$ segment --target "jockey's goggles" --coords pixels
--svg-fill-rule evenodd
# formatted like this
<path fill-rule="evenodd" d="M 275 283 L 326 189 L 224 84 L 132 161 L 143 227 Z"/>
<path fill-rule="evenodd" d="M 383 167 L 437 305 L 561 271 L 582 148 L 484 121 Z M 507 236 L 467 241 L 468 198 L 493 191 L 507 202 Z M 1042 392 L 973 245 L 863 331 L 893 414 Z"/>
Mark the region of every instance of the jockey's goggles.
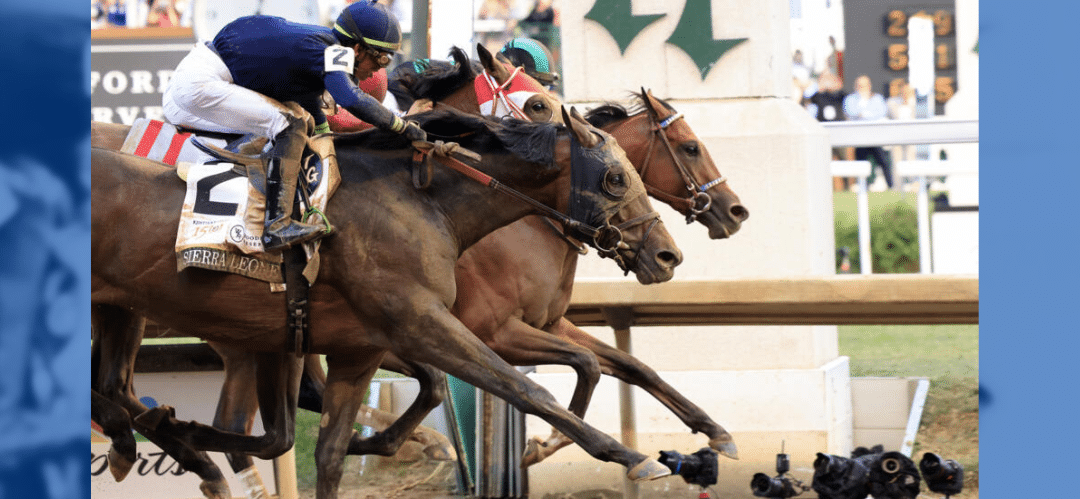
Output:
<path fill-rule="evenodd" d="M 362 47 L 373 59 L 381 68 L 385 68 L 391 63 L 392 59 L 392 54 L 374 49 L 370 47 Z"/>

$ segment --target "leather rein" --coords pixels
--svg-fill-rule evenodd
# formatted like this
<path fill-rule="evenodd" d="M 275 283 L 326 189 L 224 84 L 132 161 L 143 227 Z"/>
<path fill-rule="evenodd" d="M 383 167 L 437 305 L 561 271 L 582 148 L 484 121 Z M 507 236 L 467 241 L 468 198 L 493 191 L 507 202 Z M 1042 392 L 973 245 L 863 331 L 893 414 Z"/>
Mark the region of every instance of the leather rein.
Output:
<path fill-rule="evenodd" d="M 686 198 L 682 198 L 666 193 L 651 185 L 645 184 L 647 192 L 654 197 L 670 204 L 685 206 L 688 211 L 686 218 L 688 224 L 694 222 L 700 214 L 708 210 L 711 205 L 711 198 L 707 195 L 707 190 L 728 181 L 723 175 L 702 185 L 698 185 L 687 168 L 680 160 L 665 133 L 665 129 L 676 121 L 683 118 L 682 113 L 675 113 L 658 122 L 655 114 L 649 109 L 648 113 L 650 121 L 652 135 L 640 175 L 644 178 L 646 169 L 649 167 L 652 154 L 657 138 L 664 144 L 679 172 L 687 189 L 692 195 Z"/>

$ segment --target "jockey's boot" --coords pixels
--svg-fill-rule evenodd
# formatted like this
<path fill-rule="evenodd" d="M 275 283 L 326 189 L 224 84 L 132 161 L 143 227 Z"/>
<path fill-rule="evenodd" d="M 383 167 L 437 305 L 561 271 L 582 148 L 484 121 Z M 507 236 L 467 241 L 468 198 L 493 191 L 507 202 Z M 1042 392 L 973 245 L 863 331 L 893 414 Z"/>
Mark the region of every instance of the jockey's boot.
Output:
<path fill-rule="evenodd" d="M 292 219 L 293 204 L 296 191 L 296 183 L 301 164 L 301 158 L 306 142 L 305 122 L 295 118 L 289 126 L 275 137 L 273 148 L 268 154 L 266 181 L 266 215 L 263 239 L 264 251 L 270 252 L 286 248 L 292 245 L 309 241 L 328 235 L 331 231 L 322 226 L 303 223 Z"/>

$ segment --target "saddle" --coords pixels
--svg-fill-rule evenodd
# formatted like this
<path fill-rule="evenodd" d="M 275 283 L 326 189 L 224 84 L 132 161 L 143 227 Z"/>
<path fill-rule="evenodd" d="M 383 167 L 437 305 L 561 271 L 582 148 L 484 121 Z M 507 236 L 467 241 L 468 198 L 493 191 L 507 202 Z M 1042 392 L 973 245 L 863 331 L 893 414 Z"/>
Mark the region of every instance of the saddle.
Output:
<path fill-rule="evenodd" d="M 229 134 L 185 129 L 157 120 L 139 119 L 134 124 L 120 151 L 176 166 L 179 177 L 187 182 L 188 188 L 177 233 L 177 271 L 190 267 L 234 273 L 270 283 L 273 291 L 283 291 L 282 255 L 262 253 L 261 237 L 264 225 L 265 193 L 265 166 L 261 154 L 267 146 L 267 139 L 251 135 Z M 313 212 L 317 223 L 330 197 L 340 182 L 332 140 L 328 135 L 309 138 L 303 156 L 296 203 L 300 210 Z M 313 283 L 318 271 L 318 240 L 305 246 L 308 262 L 302 274 Z"/>

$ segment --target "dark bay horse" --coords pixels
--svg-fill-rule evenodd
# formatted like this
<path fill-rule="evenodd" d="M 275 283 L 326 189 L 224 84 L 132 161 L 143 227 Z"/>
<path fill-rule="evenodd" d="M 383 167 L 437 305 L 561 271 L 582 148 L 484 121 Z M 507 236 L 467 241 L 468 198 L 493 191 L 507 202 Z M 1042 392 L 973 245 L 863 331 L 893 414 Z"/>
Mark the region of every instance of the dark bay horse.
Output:
<path fill-rule="evenodd" d="M 366 386 L 385 351 L 435 366 L 507 400 L 525 412 L 538 415 L 572 437 L 597 458 L 626 465 L 635 480 L 667 475 L 666 467 L 613 441 L 558 406 L 549 394 L 503 362 L 449 313 L 454 300 L 453 267 L 461 251 L 488 233 L 532 211 L 529 206 L 505 196 L 491 194 L 455 173 L 437 170 L 430 190 L 416 191 L 409 178 L 410 150 L 400 143 L 397 149 L 372 148 L 373 140 L 392 141 L 396 138 L 375 132 L 374 138 L 340 137 L 335 142 L 344 180 L 327 212 L 341 231 L 323 245 L 323 264 L 312 294 L 316 309 L 329 303 L 340 306 L 312 314 L 312 352 L 330 354 L 327 399 L 336 402 L 336 385 Z M 147 412 L 130 391 L 130 362 L 140 337 L 143 318 L 262 356 L 267 364 L 287 369 L 260 371 L 259 401 L 266 429 L 287 428 L 295 408 L 299 364 L 286 359 L 281 311 L 267 305 L 284 299 L 272 296 L 263 284 L 237 276 L 190 270 L 176 274 L 172 247 L 183 188 L 160 163 L 93 148 L 93 275 L 95 387 L 106 399 L 120 403 L 135 419 L 137 429 L 156 443 L 165 437 L 206 450 L 239 450 L 269 457 L 291 447 L 291 436 L 268 451 L 265 440 L 233 440 L 194 425 L 175 423 L 165 409 Z M 548 206 L 568 207 L 572 136 L 582 144 L 585 162 L 605 168 L 601 181 L 609 195 L 586 191 L 585 196 L 602 207 L 602 219 L 626 202 L 645 202 L 636 173 L 622 170 L 625 158 L 611 140 L 586 125 L 572 123 L 568 134 L 549 125 L 518 123 L 507 125 L 438 112 L 434 117 L 417 117 L 432 135 L 459 136 L 464 145 L 484 153 L 483 169 Z M 349 314 L 358 321 L 346 330 L 318 318 Z M 344 414 L 356 413 L 359 396 L 340 402 Z M 661 224 L 655 226 L 651 238 L 671 242 Z M 643 260 L 627 247 L 618 250 L 637 263 Z"/>
<path fill-rule="evenodd" d="M 504 359 L 516 365 L 563 364 L 573 367 L 580 377 L 569 410 L 583 416 L 600 373 L 611 375 L 645 389 L 682 419 L 693 431 L 707 434 L 710 446 L 731 458 L 737 458 L 737 449 L 728 432 L 691 401 L 661 379 L 655 371 L 628 354 L 606 344 L 562 318 L 568 304 L 578 253 L 557 236 L 541 217 L 529 217 L 498 230 L 465 252 L 457 264 L 458 299 L 452 310 L 468 328 Z M 648 191 L 686 216 L 705 225 L 713 239 L 726 238 L 738 231 L 748 212 L 718 172 L 703 144 L 672 106 L 642 90 L 633 109 L 611 104 L 593 110 L 586 116 L 618 139 L 643 177 Z M 460 61 L 455 68 L 444 67 L 436 74 L 444 86 L 426 85 L 443 93 L 458 81 L 459 94 L 470 94 L 474 75 Z M 557 432 L 545 441 L 531 440 L 524 464 L 536 463 L 571 441 Z M 234 371 L 237 376 L 227 375 L 238 386 L 222 394 L 218 418 L 239 418 L 234 403 L 243 391 L 240 371 Z M 337 428 L 341 436 L 352 419 L 328 417 L 324 428 Z M 423 386 L 417 404 L 438 405 L 428 388 Z M 248 464 L 234 464 L 234 471 L 251 467 L 250 458 L 232 455 L 230 459 Z M 453 102 L 476 114 L 480 109 L 466 107 L 470 99 L 457 95 Z M 320 379 L 318 359 L 308 359 L 307 368 Z M 328 470 L 320 467 L 320 476 L 340 476 L 340 470 Z M 397 449 L 392 445 L 376 452 L 387 455 Z M 416 411 L 414 425 L 427 411 Z M 429 99 L 431 94 L 420 93 L 418 98 Z M 332 467 L 341 461 L 329 458 Z"/>

